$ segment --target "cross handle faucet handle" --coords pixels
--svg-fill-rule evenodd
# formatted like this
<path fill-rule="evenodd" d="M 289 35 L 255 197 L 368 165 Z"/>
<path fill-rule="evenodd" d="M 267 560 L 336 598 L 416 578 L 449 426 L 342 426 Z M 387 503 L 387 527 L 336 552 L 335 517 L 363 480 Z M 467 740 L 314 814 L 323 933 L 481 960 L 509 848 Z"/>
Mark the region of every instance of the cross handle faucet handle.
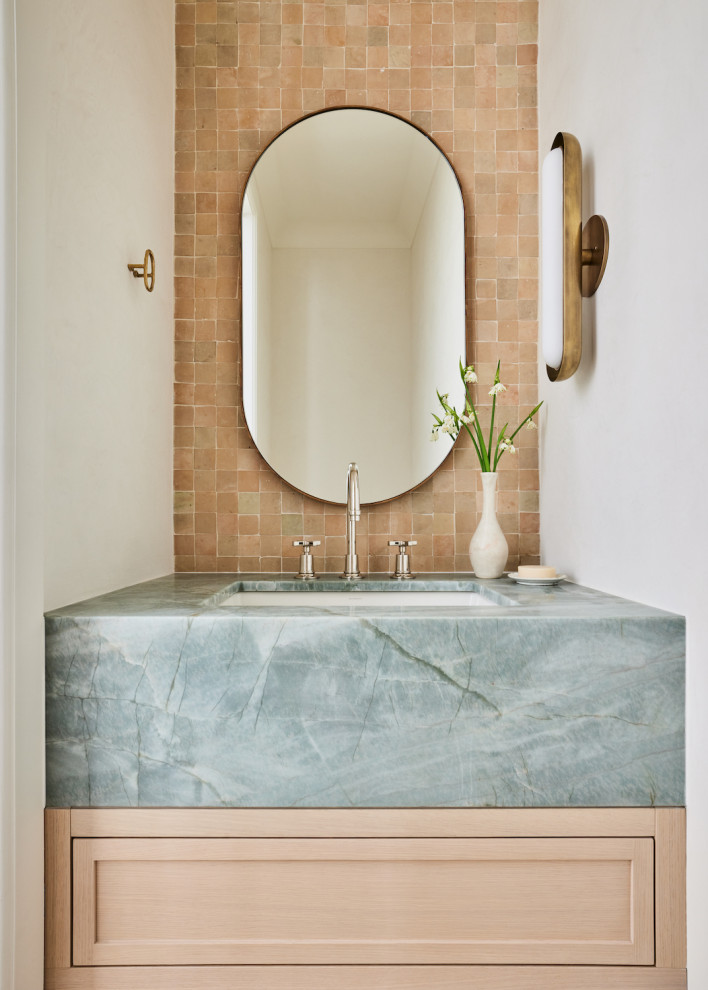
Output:
<path fill-rule="evenodd" d="M 414 577 L 410 570 L 410 557 L 408 553 L 408 548 L 417 545 L 417 541 L 413 540 L 389 540 L 387 545 L 399 548 L 399 552 L 395 559 L 396 563 L 394 575 L 391 575 L 392 579 L 397 580 L 410 579 Z"/>
<path fill-rule="evenodd" d="M 292 545 L 303 548 L 303 552 L 300 557 L 299 570 L 296 576 L 298 580 L 315 580 L 317 576 L 314 569 L 313 557 L 311 553 L 311 548 L 320 545 L 322 541 L 302 539 L 294 541 Z"/>

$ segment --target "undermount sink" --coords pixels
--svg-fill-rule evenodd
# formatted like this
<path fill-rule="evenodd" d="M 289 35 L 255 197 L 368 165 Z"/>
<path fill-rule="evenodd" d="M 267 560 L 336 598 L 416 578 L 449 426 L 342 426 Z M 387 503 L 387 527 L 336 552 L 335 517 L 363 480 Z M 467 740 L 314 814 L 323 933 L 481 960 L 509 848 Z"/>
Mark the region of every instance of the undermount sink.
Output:
<path fill-rule="evenodd" d="M 344 606 L 369 607 L 411 606 L 420 607 L 463 607 L 496 606 L 495 602 L 475 591 L 410 591 L 406 590 L 376 591 L 351 590 L 344 588 L 340 591 L 313 591 L 304 588 L 299 591 L 239 591 L 221 603 L 222 606 L 247 606 L 340 607 Z"/>

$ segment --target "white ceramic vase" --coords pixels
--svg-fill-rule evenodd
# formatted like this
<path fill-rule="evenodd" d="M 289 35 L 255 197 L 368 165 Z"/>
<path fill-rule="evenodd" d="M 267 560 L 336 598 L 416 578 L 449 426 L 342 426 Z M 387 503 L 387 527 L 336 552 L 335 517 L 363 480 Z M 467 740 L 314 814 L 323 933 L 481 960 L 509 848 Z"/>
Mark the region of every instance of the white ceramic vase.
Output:
<path fill-rule="evenodd" d="M 497 474 L 493 472 L 482 472 L 483 496 L 483 506 L 481 519 L 470 542 L 469 551 L 472 567 L 476 576 L 483 579 L 501 578 L 508 558 L 508 544 L 496 517 L 496 496 Z"/>

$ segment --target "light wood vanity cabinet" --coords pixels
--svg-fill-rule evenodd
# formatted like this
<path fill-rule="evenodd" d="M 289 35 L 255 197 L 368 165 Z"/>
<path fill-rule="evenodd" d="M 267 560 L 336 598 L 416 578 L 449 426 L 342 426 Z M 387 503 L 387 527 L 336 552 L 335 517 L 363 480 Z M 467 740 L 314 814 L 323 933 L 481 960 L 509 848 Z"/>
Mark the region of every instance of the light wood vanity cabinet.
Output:
<path fill-rule="evenodd" d="M 59 809 L 46 812 L 46 990 L 456 990 L 677 990 L 685 987 L 685 866 L 683 809 L 268 809 Z"/>

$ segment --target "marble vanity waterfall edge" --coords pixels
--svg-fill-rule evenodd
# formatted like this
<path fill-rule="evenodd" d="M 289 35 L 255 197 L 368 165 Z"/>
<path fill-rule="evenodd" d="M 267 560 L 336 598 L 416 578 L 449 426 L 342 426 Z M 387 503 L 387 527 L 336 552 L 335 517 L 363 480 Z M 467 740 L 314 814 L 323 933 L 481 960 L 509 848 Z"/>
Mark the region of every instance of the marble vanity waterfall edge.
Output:
<path fill-rule="evenodd" d="M 416 587 L 482 591 L 495 598 L 495 607 L 327 609 L 304 607 L 274 608 L 218 607 L 234 591 L 292 587 L 289 576 L 180 574 L 151 581 L 52 612 L 46 616 L 47 806 L 328 807 L 507 807 L 684 805 L 685 623 L 681 617 L 570 584 L 552 588 L 520 588 L 507 579 L 485 582 L 454 575 L 420 576 Z M 373 589 L 381 580 L 361 582 Z"/>

